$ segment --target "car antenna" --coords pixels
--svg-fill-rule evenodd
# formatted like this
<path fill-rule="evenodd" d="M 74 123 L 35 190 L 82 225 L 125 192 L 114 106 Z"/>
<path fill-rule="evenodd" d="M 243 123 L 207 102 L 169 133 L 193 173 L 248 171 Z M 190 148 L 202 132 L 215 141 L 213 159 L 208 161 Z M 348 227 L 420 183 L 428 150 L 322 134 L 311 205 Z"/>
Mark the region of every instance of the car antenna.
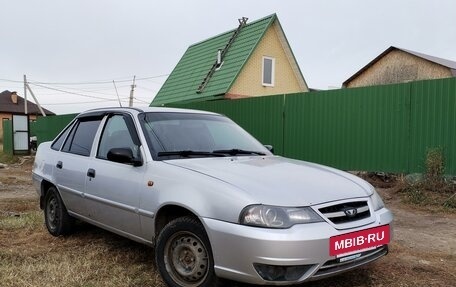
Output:
<path fill-rule="evenodd" d="M 113 79 L 113 84 L 115 88 L 119 103 L 120 107 L 122 107 L 121 101 L 119 96 L 117 88 L 114 80 Z"/>

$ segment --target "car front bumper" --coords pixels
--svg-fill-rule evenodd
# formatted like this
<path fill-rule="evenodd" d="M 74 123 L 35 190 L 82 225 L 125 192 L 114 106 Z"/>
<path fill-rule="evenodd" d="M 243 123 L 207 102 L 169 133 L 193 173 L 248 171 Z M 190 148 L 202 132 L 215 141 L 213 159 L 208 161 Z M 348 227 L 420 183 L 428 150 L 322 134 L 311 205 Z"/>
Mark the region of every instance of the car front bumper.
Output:
<path fill-rule="evenodd" d="M 214 258 L 215 271 L 218 277 L 254 284 L 286 285 L 323 278 L 347 271 L 375 260 L 387 254 L 389 248 L 385 245 L 363 252 L 355 257 L 344 262 L 339 262 L 336 257 L 329 255 L 329 243 L 330 237 L 384 225 L 391 225 L 393 217 L 389 209 L 383 208 L 375 213 L 375 222 L 355 228 L 338 230 L 326 222 L 296 225 L 288 229 L 272 229 L 252 227 L 206 218 L 202 218 L 210 240 Z M 281 276 L 279 280 L 265 279 L 264 272 L 270 267 L 292 267 L 285 269 L 295 274 L 291 276 Z M 259 275 L 258 266 L 263 266 L 263 276 Z M 390 230 L 392 238 L 392 228 Z"/>

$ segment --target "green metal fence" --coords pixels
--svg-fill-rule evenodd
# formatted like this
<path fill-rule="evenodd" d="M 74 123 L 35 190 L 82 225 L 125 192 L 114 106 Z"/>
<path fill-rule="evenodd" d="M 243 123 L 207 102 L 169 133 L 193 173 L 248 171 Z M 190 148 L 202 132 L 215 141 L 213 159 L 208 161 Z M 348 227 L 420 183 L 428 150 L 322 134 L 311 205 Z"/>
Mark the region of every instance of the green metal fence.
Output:
<path fill-rule="evenodd" d="M 13 154 L 13 146 L 12 127 L 12 121 L 10 120 L 4 120 L 2 121 L 3 129 L 3 152 L 9 154 Z"/>
<path fill-rule="evenodd" d="M 37 118 L 36 122 L 32 123 L 31 122 L 30 133 L 33 136 L 37 136 L 37 143 L 39 144 L 46 141 L 50 141 L 54 139 L 63 128 L 71 122 L 78 114 L 66 114 L 66 115 L 39 117 Z"/>
<path fill-rule="evenodd" d="M 451 79 L 416 82 L 411 84 L 411 116 L 409 151 L 409 169 L 412 171 L 424 170 L 425 155 L 428 149 L 433 148 L 440 148 L 443 152 L 445 163 L 445 169 L 447 173 L 456 174 L 456 78 Z"/>
<path fill-rule="evenodd" d="M 323 91 L 237 100 L 225 100 L 172 106 L 206 110 L 226 114 L 266 144 L 272 143 L 276 147 L 276 153 L 290 157 L 324 164 L 347 170 L 357 170 L 412 173 L 424 171 L 425 154 L 429 148 L 441 148 L 444 153 L 446 173 L 456 174 L 456 78 L 451 78 L 392 85 Z"/>
<path fill-rule="evenodd" d="M 58 134 L 71 120 L 75 118 L 77 114 L 67 114 L 67 115 L 40 117 L 39 116 L 35 122 L 30 122 L 29 129 L 30 127 L 30 136 L 37 136 L 37 143 L 39 144 L 43 142 L 53 140 Z M 10 154 L 14 153 L 13 152 L 13 142 L 12 125 L 12 121 L 3 121 L 3 133 L 4 139 L 3 148 L 3 152 Z"/>
<path fill-rule="evenodd" d="M 175 107 L 187 108 L 210 111 L 226 115 L 237 123 L 263 143 L 273 145 L 277 154 L 284 154 L 283 123 L 283 111 L 284 95 L 278 96 L 262 97 L 239 100 L 198 102 L 182 105 L 172 105 Z"/>
<path fill-rule="evenodd" d="M 211 111 L 227 115 L 265 144 L 273 144 L 276 154 L 324 164 L 347 170 L 357 170 L 410 173 L 424 171 L 425 154 L 429 148 L 441 148 L 444 154 L 446 173 L 456 174 L 456 78 L 422 81 L 403 84 L 335 90 L 233 100 L 225 100 L 171 105 L 177 107 Z M 39 143 L 53 139 L 76 115 L 68 115 L 40 118 L 31 127 L 32 135 L 37 135 Z M 4 151 L 7 146 L 8 134 L 5 132 Z M 4 131 L 12 130 L 7 121 Z"/>
<path fill-rule="evenodd" d="M 409 118 L 409 89 L 408 85 L 400 85 L 395 87 L 389 86 L 324 91 L 313 93 L 287 96 L 285 104 L 285 156 L 316 162 L 348 170 L 372 170 L 396 172 L 407 172 L 407 149 Z"/>

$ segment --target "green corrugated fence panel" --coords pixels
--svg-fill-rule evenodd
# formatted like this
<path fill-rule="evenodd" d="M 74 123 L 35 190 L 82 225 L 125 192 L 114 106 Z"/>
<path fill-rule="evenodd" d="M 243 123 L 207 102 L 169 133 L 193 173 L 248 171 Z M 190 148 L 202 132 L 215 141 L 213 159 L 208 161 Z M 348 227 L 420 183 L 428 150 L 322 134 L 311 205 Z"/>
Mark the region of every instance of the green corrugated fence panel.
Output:
<path fill-rule="evenodd" d="M 407 150 L 409 116 L 408 109 L 410 84 L 401 85 L 346 89 L 287 95 L 285 103 L 285 156 L 315 162 L 347 170 L 387 171 L 392 172 L 407 172 Z"/>
<path fill-rule="evenodd" d="M 283 95 L 253 98 L 238 100 L 226 100 L 198 102 L 179 105 L 173 103 L 173 107 L 185 108 L 209 111 L 223 114 L 229 117 L 259 140 L 262 144 L 270 144 L 274 146 L 275 154 L 283 154 Z"/>
<path fill-rule="evenodd" d="M 36 121 L 30 121 L 29 124 L 29 131 L 30 137 L 35 136 L 36 136 Z"/>
<path fill-rule="evenodd" d="M 34 124 L 33 130 L 37 138 L 37 143 L 40 144 L 40 143 L 53 140 L 60 132 L 63 128 L 71 122 L 78 114 L 68 114 L 66 115 L 52 116 L 42 117 L 38 117 L 37 121 Z"/>
<path fill-rule="evenodd" d="M 178 107 L 191 108 L 212 111 L 227 115 L 264 143 L 269 143 L 275 146 L 277 154 L 332 166 L 346 170 L 357 170 L 410 173 L 424 171 L 425 153 L 430 148 L 443 148 L 446 173 L 456 174 L 456 78 L 431 80 L 400 84 L 335 90 L 267 97 L 262 97 L 237 100 L 226 100 L 183 104 Z"/>
<path fill-rule="evenodd" d="M 12 121 L 10 120 L 4 120 L 2 121 L 3 125 L 3 152 L 9 154 L 13 154 L 13 144 L 12 125 Z"/>
<path fill-rule="evenodd" d="M 421 172 L 425 170 L 425 156 L 428 149 L 437 148 L 441 148 L 443 152 L 445 164 L 445 172 L 449 174 L 456 174 L 456 78 L 416 82 L 412 83 L 411 129 L 410 162 L 410 172 Z"/>

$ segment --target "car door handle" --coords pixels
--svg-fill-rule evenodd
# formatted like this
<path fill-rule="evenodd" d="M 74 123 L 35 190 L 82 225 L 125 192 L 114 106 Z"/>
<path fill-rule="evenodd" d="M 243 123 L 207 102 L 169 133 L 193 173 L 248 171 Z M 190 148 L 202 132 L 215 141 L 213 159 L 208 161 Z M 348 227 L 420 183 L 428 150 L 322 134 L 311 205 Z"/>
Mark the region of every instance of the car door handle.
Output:
<path fill-rule="evenodd" d="M 62 169 L 63 165 L 62 161 L 58 161 L 56 165 L 56 166 L 58 169 Z"/>
<path fill-rule="evenodd" d="M 95 178 L 95 175 L 96 173 L 94 169 L 90 168 L 89 170 L 88 168 L 87 175 L 88 177 Z"/>

